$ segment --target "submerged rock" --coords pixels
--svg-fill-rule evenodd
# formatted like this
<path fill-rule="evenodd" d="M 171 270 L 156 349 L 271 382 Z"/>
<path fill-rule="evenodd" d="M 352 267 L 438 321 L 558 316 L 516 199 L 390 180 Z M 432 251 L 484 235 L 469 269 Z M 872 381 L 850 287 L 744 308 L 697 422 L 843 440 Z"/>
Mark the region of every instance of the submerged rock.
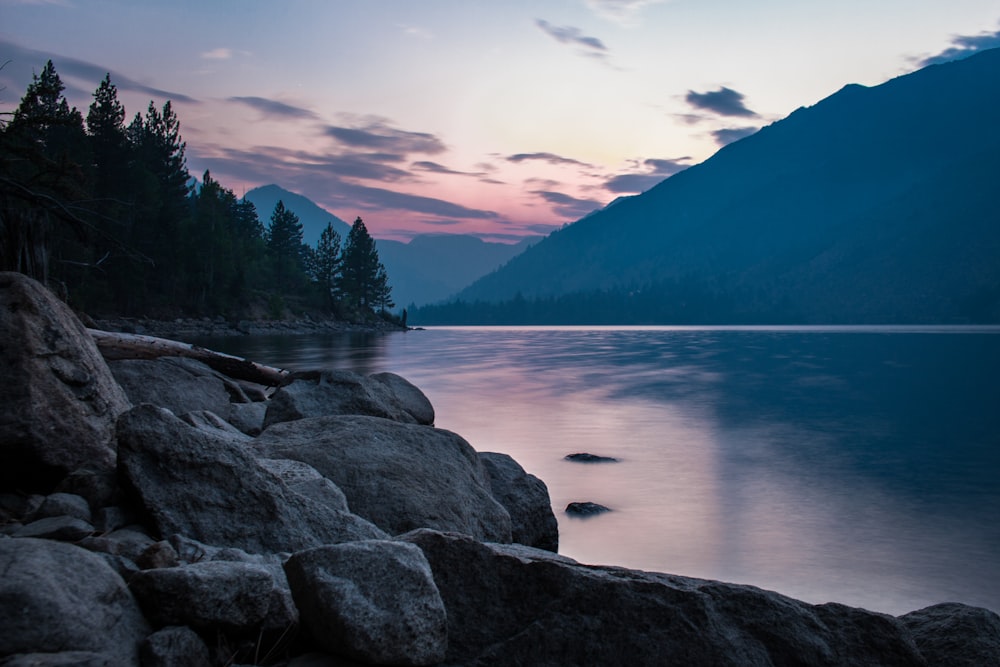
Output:
<path fill-rule="evenodd" d="M 610 508 L 599 504 L 587 501 L 588 502 L 572 502 L 567 505 L 565 512 L 571 516 L 582 517 L 590 517 L 612 511 Z"/>
<path fill-rule="evenodd" d="M 619 462 L 618 458 L 593 454 L 589 453 L 575 453 L 564 456 L 564 459 L 569 461 L 585 463 L 596 463 Z"/>

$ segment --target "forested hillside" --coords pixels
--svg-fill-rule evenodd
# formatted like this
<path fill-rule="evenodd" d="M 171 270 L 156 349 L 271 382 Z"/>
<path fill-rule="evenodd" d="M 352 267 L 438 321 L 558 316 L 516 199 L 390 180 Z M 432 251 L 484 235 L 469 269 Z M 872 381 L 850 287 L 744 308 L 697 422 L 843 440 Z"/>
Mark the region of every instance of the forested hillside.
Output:
<path fill-rule="evenodd" d="M 281 318 L 290 312 L 313 311 L 355 320 L 373 317 L 393 307 L 388 277 L 373 241 L 360 217 L 343 235 L 328 223 L 312 246 L 303 242 L 302 224 L 293 210 L 279 199 L 269 211 L 258 211 L 250 201 L 238 198 L 205 171 L 199 188 L 192 187 L 179 120 L 169 101 L 159 107 L 153 103 L 129 120 L 109 75 L 99 85 L 86 115 L 68 105 L 56 67 L 50 60 L 29 86 L 17 108 L 0 121 L 0 270 L 18 271 L 39 279 L 62 293 L 72 306 L 95 316 L 134 315 L 162 318 L 190 315 Z"/>
<path fill-rule="evenodd" d="M 934 65 L 870 89 L 856 84 L 726 147 L 705 162 L 674 175 L 643 194 L 619 202 L 552 234 L 501 269 L 464 290 L 455 302 L 410 313 L 414 323 L 698 323 L 703 322 L 870 323 L 1000 322 L 1000 211 L 997 195 L 1000 178 L 1000 50 L 994 48 L 963 60 Z"/>

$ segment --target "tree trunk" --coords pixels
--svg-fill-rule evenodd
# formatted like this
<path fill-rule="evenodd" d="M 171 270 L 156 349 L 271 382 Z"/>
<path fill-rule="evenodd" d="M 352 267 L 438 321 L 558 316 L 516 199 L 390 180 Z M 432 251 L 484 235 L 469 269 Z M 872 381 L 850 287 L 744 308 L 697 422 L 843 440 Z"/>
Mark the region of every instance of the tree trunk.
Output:
<path fill-rule="evenodd" d="M 200 361 L 217 371 L 235 379 L 245 380 L 268 386 L 281 386 L 291 381 L 293 377 L 289 371 L 266 366 L 238 357 L 177 341 L 144 335 L 108 332 L 94 329 L 88 329 L 102 355 L 107 359 L 154 359 L 166 356 L 186 357 Z"/>

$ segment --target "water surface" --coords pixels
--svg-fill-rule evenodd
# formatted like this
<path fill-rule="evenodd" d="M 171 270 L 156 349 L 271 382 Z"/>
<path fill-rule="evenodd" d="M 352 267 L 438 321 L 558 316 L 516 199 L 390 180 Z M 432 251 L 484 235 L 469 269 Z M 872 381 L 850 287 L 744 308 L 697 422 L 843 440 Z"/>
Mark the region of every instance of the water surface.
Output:
<path fill-rule="evenodd" d="M 651 327 L 607 328 L 469 327 L 395 333 L 224 339 L 201 342 L 263 363 L 292 368 L 346 368 L 366 373 L 388 370 L 405 376 L 424 390 L 437 410 L 437 426 L 458 432 L 478 450 L 506 452 L 547 483 L 560 526 L 560 552 L 583 562 L 608 564 L 752 584 L 812 602 L 836 601 L 896 614 L 946 600 L 1000 608 L 1000 329 L 932 327 Z M 589 519 L 572 519 L 562 511 L 571 501 L 594 501 L 614 511 Z M 620 458 L 617 464 L 579 464 L 562 458 L 577 451 Z"/>

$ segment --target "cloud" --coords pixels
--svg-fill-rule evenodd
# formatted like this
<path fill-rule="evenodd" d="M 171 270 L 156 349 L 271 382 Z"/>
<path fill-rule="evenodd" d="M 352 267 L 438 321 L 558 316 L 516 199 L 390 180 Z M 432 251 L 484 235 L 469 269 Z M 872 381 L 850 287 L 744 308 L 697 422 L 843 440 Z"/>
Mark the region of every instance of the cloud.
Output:
<path fill-rule="evenodd" d="M 741 128 L 725 128 L 716 130 L 711 133 L 717 144 L 721 146 L 724 146 L 756 133 L 759 128 L 753 127 L 745 127 Z"/>
<path fill-rule="evenodd" d="M 340 126 L 328 126 L 324 133 L 342 144 L 355 148 L 378 150 L 386 150 L 405 154 L 412 153 L 437 154 L 446 151 L 446 147 L 439 138 L 429 133 L 411 132 L 392 128 L 381 118 L 368 119 L 359 126 L 352 127 Z"/>
<path fill-rule="evenodd" d="M 602 203 L 594 200 L 577 198 L 555 191 L 536 190 L 531 193 L 538 196 L 551 205 L 554 212 L 566 218 L 575 220 L 583 217 L 602 207 Z"/>
<path fill-rule="evenodd" d="M 31 74 L 40 72 L 50 58 L 61 78 L 71 77 L 89 82 L 92 86 L 91 90 L 95 90 L 107 74 L 111 74 L 111 79 L 119 91 L 131 91 L 150 95 L 161 100 L 169 100 L 191 104 L 200 104 L 198 100 L 183 94 L 160 89 L 137 82 L 115 71 L 86 61 L 30 49 L 5 40 L 0 40 L 0 51 L 6 59 L 12 60 L 12 84 L 20 86 L 23 91 L 31 81 Z"/>
<path fill-rule="evenodd" d="M 534 160 L 543 161 L 555 165 L 576 165 L 591 168 L 594 166 L 571 158 L 564 157 L 548 152 L 537 152 L 535 153 L 521 153 L 508 156 L 504 159 L 509 162 L 518 163 Z"/>
<path fill-rule="evenodd" d="M 227 60 L 233 58 L 233 52 L 230 48 L 220 47 L 199 54 L 202 59 L 215 60 Z"/>
<path fill-rule="evenodd" d="M 720 90 L 701 93 L 689 90 L 685 99 L 692 107 L 725 116 L 756 117 L 757 113 L 747 108 L 744 104 L 744 95 L 727 87 L 720 87 Z"/>
<path fill-rule="evenodd" d="M 618 194 L 630 194 L 643 192 L 653 187 L 669 177 L 687 168 L 690 157 L 683 157 L 674 159 L 646 159 L 635 167 L 642 170 L 612 176 L 605 181 L 604 188 L 611 192 Z"/>
<path fill-rule="evenodd" d="M 254 96 L 235 96 L 227 98 L 227 101 L 242 104 L 254 109 L 266 117 L 273 117 L 293 119 L 299 118 L 304 119 L 313 119 L 317 117 L 315 113 L 309 110 L 303 108 L 297 107 L 275 100 Z"/>
<path fill-rule="evenodd" d="M 964 58 L 983 50 L 1000 47 L 1000 30 L 993 32 L 983 32 L 977 35 L 956 36 L 952 37 L 952 46 L 937 54 L 926 57 L 918 61 L 918 66 L 923 67 Z"/>
<path fill-rule="evenodd" d="M 645 7 L 663 3 L 668 0 L 586 0 L 586 5 L 598 15 L 606 19 L 625 25 L 635 24 L 636 15 Z"/>
<path fill-rule="evenodd" d="M 439 174 L 446 175 L 451 175 L 474 176 L 478 177 L 485 175 L 481 172 L 466 172 L 454 170 L 435 162 L 429 161 L 415 161 L 409 167 L 414 170 Z"/>
<path fill-rule="evenodd" d="M 542 19 L 536 19 L 535 23 L 537 27 L 560 43 L 578 46 L 583 49 L 583 55 L 603 59 L 608 55 L 608 49 L 600 39 L 595 37 L 584 35 L 580 29 L 572 26 L 555 26 Z"/>

